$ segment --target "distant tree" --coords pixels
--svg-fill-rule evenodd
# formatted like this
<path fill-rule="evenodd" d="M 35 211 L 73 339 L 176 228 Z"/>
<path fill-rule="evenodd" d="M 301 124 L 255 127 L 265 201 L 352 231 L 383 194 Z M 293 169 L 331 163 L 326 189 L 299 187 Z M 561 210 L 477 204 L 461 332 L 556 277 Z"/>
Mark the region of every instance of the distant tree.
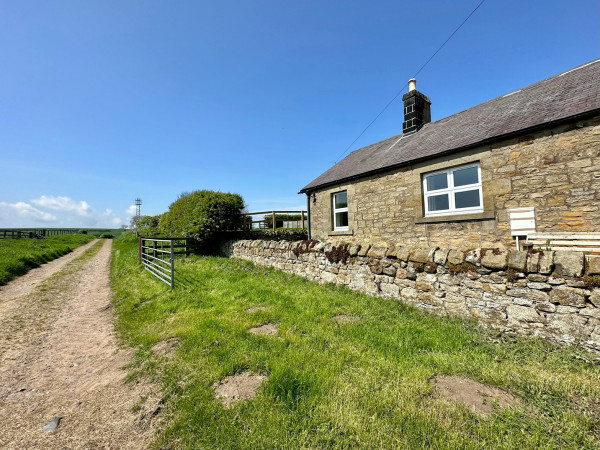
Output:
<path fill-rule="evenodd" d="M 137 224 L 140 218 L 139 216 L 133 216 L 130 221 L 130 229 L 137 229 Z"/>
<path fill-rule="evenodd" d="M 137 223 L 137 227 L 139 235 L 143 237 L 154 237 L 159 235 L 160 233 L 159 227 L 160 215 L 152 216 L 147 215 L 141 217 Z"/>

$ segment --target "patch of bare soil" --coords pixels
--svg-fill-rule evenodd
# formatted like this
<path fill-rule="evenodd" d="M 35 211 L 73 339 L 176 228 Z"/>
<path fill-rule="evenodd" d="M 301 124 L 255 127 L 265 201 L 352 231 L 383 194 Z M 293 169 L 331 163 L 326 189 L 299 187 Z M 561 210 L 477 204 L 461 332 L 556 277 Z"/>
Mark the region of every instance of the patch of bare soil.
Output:
<path fill-rule="evenodd" d="M 262 375 L 253 374 L 249 372 L 245 372 L 225 378 L 219 383 L 213 386 L 213 389 L 216 397 L 220 399 L 222 403 L 225 407 L 229 407 L 237 401 L 243 401 L 255 397 L 261 384 L 268 378 Z"/>
<path fill-rule="evenodd" d="M 269 323 L 257 327 L 253 327 L 248 330 L 249 332 L 253 334 L 264 335 L 273 335 L 277 334 L 278 330 L 278 325 L 276 324 Z"/>
<path fill-rule="evenodd" d="M 333 319 L 339 323 L 356 323 L 361 321 L 362 320 L 361 316 L 340 314 L 333 317 Z"/>
<path fill-rule="evenodd" d="M 20 278 L 8 284 L 0 293 L 0 374 L 0 449 L 42 448 L 46 449 L 71 448 L 145 448 L 152 439 L 161 400 L 155 387 L 149 384 L 125 385 L 124 380 L 126 373 L 122 368 L 131 361 L 133 350 L 119 348 L 114 331 L 109 278 L 109 267 L 112 241 L 106 240 L 98 251 L 92 249 L 76 260 L 83 250 L 69 254 L 57 261 L 56 270 L 45 272 L 46 276 Z"/>
<path fill-rule="evenodd" d="M 484 418 L 490 417 L 495 408 L 505 409 L 506 408 L 514 408 L 522 406 L 521 400 L 513 395 L 496 387 L 477 382 L 471 379 L 457 376 L 441 376 L 434 379 L 436 390 L 442 397 L 448 400 L 460 403 L 467 407 L 471 412 Z"/>
<path fill-rule="evenodd" d="M 266 311 L 268 308 L 264 306 L 256 306 L 254 307 L 249 308 L 245 311 L 248 313 L 253 313 L 261 311 Z"/>
<path fill-rule="evenodd" d="M 172 356 L 178 346 L 179 346 L 180 342 L 178 338 L 171 338 L 164 340 L 157 343 L 152 347 L 152 351 L 155 355 L 162 356 Z"/>

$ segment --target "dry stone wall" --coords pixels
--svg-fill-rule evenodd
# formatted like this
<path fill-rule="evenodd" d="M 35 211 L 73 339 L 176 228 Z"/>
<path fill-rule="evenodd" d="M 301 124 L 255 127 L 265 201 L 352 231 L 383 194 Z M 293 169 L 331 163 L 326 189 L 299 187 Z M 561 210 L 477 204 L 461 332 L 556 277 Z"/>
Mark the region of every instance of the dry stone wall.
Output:
<path fill-rule="evenodd" d="M 600 288 L 596 287 L 600 278 L 600 256 L 585 256 L 581 252 L 523 251 L 508 252 L 498 249 L 477 249 L 465 251 L 435 247 L 423 248 L 390 246 L 386 247 L 355 243 L 335 246 L 330 243 L 311 241 L 284 242 L 256 240 L 242 240 L 228 243 L 226 250 L 228 255 L 295 274 L 320 283 L 331 282 L 373 295 L 392 298 L 441 314 L 451 314 L 474 318 L 486 325 L 505 331 L 541 337 L 562 344 L 578 344 L 590 350 L 600 351 Z"/>

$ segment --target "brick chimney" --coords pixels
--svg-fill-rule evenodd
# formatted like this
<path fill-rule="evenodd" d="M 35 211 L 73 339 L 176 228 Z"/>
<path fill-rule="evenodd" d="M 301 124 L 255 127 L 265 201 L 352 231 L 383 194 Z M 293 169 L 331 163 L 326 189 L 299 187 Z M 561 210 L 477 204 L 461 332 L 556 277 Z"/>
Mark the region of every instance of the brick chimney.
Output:
<path fill-rule="evenodd" d="M 430 108 L 431 102 L 429 98 L 420 92 L 416 90 L 416 80 L 412 77 L 409 81 L 409 91 L 403 95 L 404 109 L 403 133 L 408 133 L 418 131 L 422 125 L 431 122 L 431 117 Z"/>

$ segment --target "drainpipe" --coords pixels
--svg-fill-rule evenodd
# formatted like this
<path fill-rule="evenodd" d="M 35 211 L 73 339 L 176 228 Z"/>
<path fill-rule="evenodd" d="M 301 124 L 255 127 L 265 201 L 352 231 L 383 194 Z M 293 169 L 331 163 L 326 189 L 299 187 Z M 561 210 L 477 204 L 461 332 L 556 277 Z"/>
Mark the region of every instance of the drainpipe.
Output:
<path fill-rule="evenodd" d="M 306 193 L 307 199 L 307 218 L 308 222 L 307 226 L 308 230 L 308 239 L 311 239 L 311 220 L 310 197 L 310 193 L 308 192 Z"/>

